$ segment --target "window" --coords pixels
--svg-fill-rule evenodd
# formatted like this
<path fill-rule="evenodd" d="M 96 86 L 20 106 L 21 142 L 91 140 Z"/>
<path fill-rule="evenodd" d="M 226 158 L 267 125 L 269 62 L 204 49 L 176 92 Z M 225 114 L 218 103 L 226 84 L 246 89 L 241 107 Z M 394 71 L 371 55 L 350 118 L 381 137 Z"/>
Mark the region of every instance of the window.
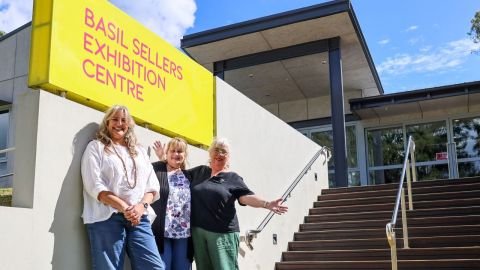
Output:
<path fill-rule="evenodd" d="M 458 170 L 459 177 L 471 177 L 480 175 L 480 117 L 474 118 L 453 119 L 453 140 L 456 146 Z"/>
<path fill-rule="evenodd" d="M 9 111 L 0 111 L 0 150 L 6 149 L 8 145 L 7 143 L 9 127 Z M 2 153 L 4 154 L 0 154 L 0 175 L 3 175 L 7 173 L 7 153 Z M 0 182 L 5 179 L 0 178 Z"/>
<path fill-rule="evenodd" d="M 346 126 L 346 149 L 347 153 L 348 175 L 348 186 L 360 186 L 360 174 L 359 172 L 357 155 L 356 128 L 355 126 Z M 332 153 L 334 156 L 333 141 L 333 133 L 331 129 L 324 129 L 326 130 L 312 131 L 311 134 L 311 139 L 318 144 L 322 146 L 326 146 L 332 149 Z M 334 158 L 333 155 L 328 164 L 329 168 L 329 187 L 335 187 L 334 172 L 335 165 L 334 164 Z"/>

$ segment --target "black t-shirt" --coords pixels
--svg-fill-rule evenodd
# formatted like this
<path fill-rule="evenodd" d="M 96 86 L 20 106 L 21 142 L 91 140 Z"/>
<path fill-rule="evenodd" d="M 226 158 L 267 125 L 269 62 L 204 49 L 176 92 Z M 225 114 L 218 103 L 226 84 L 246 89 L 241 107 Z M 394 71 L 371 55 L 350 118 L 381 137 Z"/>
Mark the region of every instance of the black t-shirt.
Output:
<path fill-rule="evenodd" d="M 199 227 L 209 231 L 220 233 L 239 232 L 239 226 L 234 202 L 242 196 L 254 194 L 245 184 L 242 178 L 237 174 L 233 172 L 223 172 L 211 178 L 211 169 L 207 166 L 199 166 L 192 169 L 188 170 L 191 182 L 191 202 L 192 208 L 191 225 Z"/>

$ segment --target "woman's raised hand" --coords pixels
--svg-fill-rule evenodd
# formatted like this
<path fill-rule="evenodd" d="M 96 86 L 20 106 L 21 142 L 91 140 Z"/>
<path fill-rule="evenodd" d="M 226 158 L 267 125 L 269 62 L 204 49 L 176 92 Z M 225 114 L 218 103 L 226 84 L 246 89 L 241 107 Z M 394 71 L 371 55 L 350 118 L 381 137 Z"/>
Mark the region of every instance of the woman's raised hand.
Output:
<path fill-rule="evenodd" d="M 166 159 L 165 156 L 165 144 L 163 144 L 159 141 L 155 141 L 153 147 L 154 150 L 157 157 L 160 161 L 164 161 Z"/>

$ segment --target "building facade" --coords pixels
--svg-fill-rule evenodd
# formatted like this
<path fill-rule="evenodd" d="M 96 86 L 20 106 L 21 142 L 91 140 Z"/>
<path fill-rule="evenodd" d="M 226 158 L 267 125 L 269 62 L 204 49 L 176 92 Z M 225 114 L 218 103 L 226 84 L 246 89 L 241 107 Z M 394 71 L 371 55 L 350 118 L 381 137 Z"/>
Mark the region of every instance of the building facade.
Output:
<path fill-rule="evenodd" d="M 480 119 L 479 96 L 480 82 L 474 82 L 401 92 L 395 94 L 385 95 L 380 81 L 350 1 L 332 1 L 326 3 L 273 15 L 185 36 L 182 41 L 182 48 L 196 61 L 275 115 L 321 145 L 326 145 L 334 149 L 334 158 L 330 161 L 329 178 L 331 187 L 344 186 L 371 185 L 398 182 L 400 175 L 408 136 L 412 135 L 417 145 L 417 169 L 420 180 L 459 178 L 480 175 L 479 150 L 479 124 Z"/>

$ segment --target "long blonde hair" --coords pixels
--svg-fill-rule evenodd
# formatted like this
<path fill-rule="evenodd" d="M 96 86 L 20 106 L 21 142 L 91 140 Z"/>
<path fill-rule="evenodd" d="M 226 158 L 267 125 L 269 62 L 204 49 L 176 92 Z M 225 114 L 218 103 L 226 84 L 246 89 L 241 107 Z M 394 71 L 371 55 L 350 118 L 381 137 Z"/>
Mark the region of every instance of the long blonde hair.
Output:
<path fill-rule="evenodd" d="M 124 140 L 128 149 L 130 156 L 135 157 L 137 154 L 135 147 L 137 144 L 137 140 L 136 136 L 134 132 L 135 123 L 126 106 L 120 105 L 113 105 L 106 111 L 103 119 L 96 134 L 96 139 L 103 143 L 105 145 L 104 152 L 111 152 L 109 148 L 113 143 L 110 136 L 108 129 L 108 123 L 118 111 L 122 111 L 124 113 L 128 126 L 128 130 L 124 137 Z"/>

